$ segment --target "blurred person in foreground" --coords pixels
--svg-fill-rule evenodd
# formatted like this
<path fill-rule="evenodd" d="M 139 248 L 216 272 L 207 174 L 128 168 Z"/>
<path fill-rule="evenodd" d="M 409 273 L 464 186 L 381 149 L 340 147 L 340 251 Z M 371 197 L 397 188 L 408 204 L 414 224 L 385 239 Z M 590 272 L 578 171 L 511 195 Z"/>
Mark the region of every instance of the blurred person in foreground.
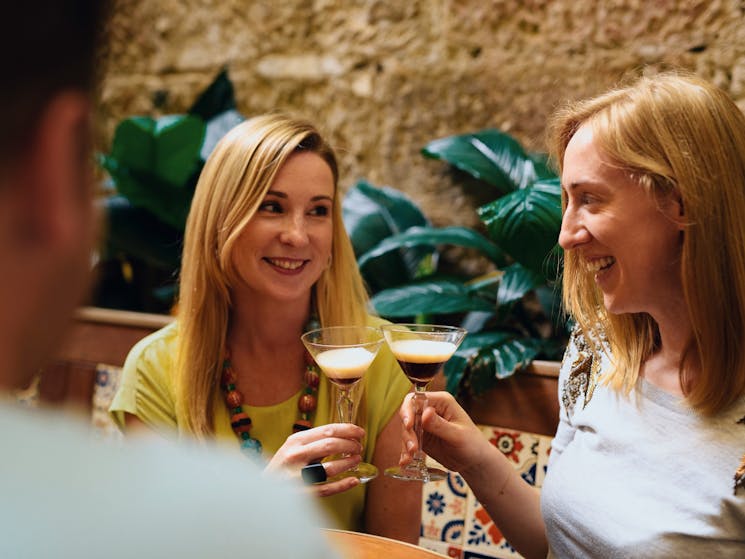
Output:
<path fill-rule="evenodd" d="M 50 0 L 15 4 L 6 10 L 0 26 L 0 48 L 5 55 L 0 92 L 0 383 L 6 396 L 0 407 L 0 557 L 264 557 L 328 557 L 330 553 L 315 525 L 317 512 L 294 487 L 278 485 L 244 462 L 226 455 L 164 445 L 110 447 L 95 440 L 83 425 L 61 415 L 14 407 L 11 391 L 26 386 L 54 349 L 88 285 L 90 255 L 96 229 L 93 215 L 90 118 L 94 87 L 94 60 L 109 9 L 103 0 Z"/>
<path fill-rule="evenodd" d="M 510 543 L 525 557 L 637 557 L 654 558 L 745 557 L 745 269 L 745 117 L 724 92 L 697 77 L 671 73 L 641 78 L 633 84 L 560 109 L 552 123 L 553 154 L 561 167 L 563 218 L 559 241 L 564 250 L 563 303 L 576 324 L 559 376 L 560 422 L 553 443 L 542 493 L 525 483 L 505 457 L 485 439 L 449 394 L 428 394 L 430 406 L 423 412 L 424 450 L 452 470 L 459 471 Z M 408 462 L 417 442 L 410 430 L 401 462 Z M 413 408 L 408 398 L 401 411 L 405 426 L 411 429 Z"/>

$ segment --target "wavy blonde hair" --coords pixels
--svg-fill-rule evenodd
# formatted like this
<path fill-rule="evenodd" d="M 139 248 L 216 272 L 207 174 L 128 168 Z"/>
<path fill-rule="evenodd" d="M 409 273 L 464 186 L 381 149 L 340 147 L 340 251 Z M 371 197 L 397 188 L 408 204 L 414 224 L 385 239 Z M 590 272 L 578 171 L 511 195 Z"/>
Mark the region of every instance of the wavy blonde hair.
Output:
<path fill-rule="evenodd" d="M 331 262 L 313 288 L 313 298 L 321 325 L 365 324 L 368 298 L 356 261 L 351 243 L 342 222 L 341 197 L 338 188 L 338 169 L 335 154 L 316 128 L 309 122 L 281 114 L 270 114 L 256 117 L 237 125 L 219 142 L 208 159 L 198 181 L 186 226 L 180 278 L 180 292 L 177 316 L 179 332 L 179 347 L 176 362 L 176 396 L 180 431 L 202 440 L 214 433 L 212 412 L 219 389 L 222 356 L 226 341 L 231 309 L 231 287 L 239 281 L 231 259 L 233 248 L 243 229 L 253 216 L 282 165 L 296 152 L 315 152 L 327 162 L 333 174 L 335 193 L 332 212 L 333 233 Z"/>
<path fill-rule="evenodd" d="M 720 89 L 691 75 L 678 72 L 640 78 L 627 87 L 615 89 L 599 96 L 565 106 L 556 113 L 550 125 L 551 152 L 560 168 L 570 139 L 582 124 L 590 125 L 597 148 L 653 195 L 675 194 L 682 202 L 686 222 L 682 241 L 681 276 L 693 334 L 680 361 L 680 382 L 689 404 L 702 413 L 712 415 L 728 407 L 745 393 L 745 248 L 745 118 L 733 101 Z M 564 306 L 585 333 L 596 340 L 603 334 L 609 342 L 615 366 L 608 383 L 620 389 L 631 390 L 637 380 L 641 364 L 659 344 L 658 324 L 646 313 L 614 315 L 607 313 L 599 290 L 573 250 L 565 254 L 563 285 Z M 701 370 L 695 380 L 691 374 L 694 366 Z"/>

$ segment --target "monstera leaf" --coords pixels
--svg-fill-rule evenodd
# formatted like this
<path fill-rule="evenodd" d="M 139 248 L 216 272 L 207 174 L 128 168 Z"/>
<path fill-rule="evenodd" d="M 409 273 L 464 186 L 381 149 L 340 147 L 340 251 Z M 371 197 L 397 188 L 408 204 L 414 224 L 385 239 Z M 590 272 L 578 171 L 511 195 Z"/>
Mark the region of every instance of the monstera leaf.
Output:
<path fill-rule="evenodd" d="M 491 331 L 467 335 L 458 350 L 444 366 L 447 390 L 455 394 L 466 392 L 478 394 L 483 392 L 494 385 L 496 379 L 503 379 L 513 375 L 521 368 L 527 366 L 543 348 L 544 342 L 531 338 L 519 337 L 509 331 Z"/>
<path fill-rule="evenodd" d="M 425 247 L 430 249 L 437 245 L 446 244 L 475 249 L 479 251 L 492 261 L 499 264 L 504 263 L 504 256 L 499 247 L 476 231 L 464 227 L 455 226 L 443 228 L 423 227 L 412 227 L 401 233 L 385 238 L 377 245 L 358 258 L 359 267 L 364 267 L 367 263 L 380 257 L 390 252 L 406 248 Z"/>
<path fill-rule="evenodd" d="M 428 221 L 417 206 L 401 192 L 388 187 L 378 188 L 365 181 L 360 181 L 348 190 L 342 204 L 344 223 L 358 258 L 377 245 L 383 240 L 415 227 L 428 226 Z M 435 258 L 436 254 L 433 246 L 419 245 L 410 247 L 401 246 L 366 264 L 361 270 L 368 287 L 374 292 L 412 280 L 418 276 L 420 267 L 425 259 Z"/>
<path fill-rule="evenodd" d="M 134 117 L 124 120 L 116 129 L 110 154 L 103 156 L 102 163 L 115 182 L 118 193 L 126 197 L 134 206 L 144 208 L 169 225 L 183 229 L 193 192 L 193 184 L 202 164 L 200 152 L 205 132 L 205 124 L 201 119 L 188 115 L 172 115 L 156 119 L 149 117 Z"/>
<path fill-rule="evenodd" d="M 510 254 L 514 260 L 535 271 L 544 270 L 548 255 L 556 244 L 561 223 L 561 198 L 559 180 L 555 178 L 537 181 L 529 186 L 506 195 L 478 209 L 478 213 L 494 242 Z"/>
<path fill-rule="evenodd" d="M 512 136 L 495 129 L 487 129 L 475 133 L 452 136 L 432 141 L 423 148 L 422 153 L 428 157 L 445 161 L 457 168 L 495 187 L 503 193 L 525 188 L 540 178 L 550 177 L 552 174 L 547 167 L 545 158 L 528 154 Z"/>
<path fill-rule="evenodd" d="M 429 279 L 422 281 L 384 290 L 374 295 L 371 301 L 375 309 L 380 315 L 390 318 L 410 317 L 419 315 L 455 313 L 473 311 L 493 311 L 495 307 L 494 298 L 484 297 L 483 286 L 470 286 L 457 279 Z"/>

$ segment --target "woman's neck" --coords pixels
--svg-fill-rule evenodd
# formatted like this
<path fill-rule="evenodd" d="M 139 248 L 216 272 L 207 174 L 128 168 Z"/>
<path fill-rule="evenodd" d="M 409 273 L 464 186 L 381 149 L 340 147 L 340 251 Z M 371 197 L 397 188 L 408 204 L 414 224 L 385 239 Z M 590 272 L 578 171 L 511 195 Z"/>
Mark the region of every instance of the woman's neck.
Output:
<path fill-rule="evenodd" d="M 692 330 L 686 308 L 670 309 L 662 316 L 657 321 L 660 339 L 659 347 L 642 363 L 641 374 L 648 382 L 670 393 L 683 396 L 684 394 L 681 384 L 680 369 L 684 355 L 692 335 Z M 687 367 L 694 366 L 694 362 L 690 360 L 686 363 Z M 696 371 L 689 371 L 695 377 Z"/>
<path fill-rule="evenodd" d="M 254 298 L 247 300 L 236 296 L 234 302 L 227 335 L 227 344 L 240 344 L 251 349 L 252 353 L 260 353 L 264 351 L 273 352 L 289 345 L 301 344 L 300 338 L 310 317 L 310 294 L 305 302 L 279 303 L 272 301 L 258 301 Z"/>
<path fill-rule="evenodd" d="M 271 405 L 284 401 L 298 391 L 302 386 L 305 350 L 300 339 L 310 314 L 310 297 L 305 305 L 299 304 L 258 303 L 245 304 L 238 300 L 232 310 L 226 341 L 237 378 L 237 385 L 248 405 Z"/>

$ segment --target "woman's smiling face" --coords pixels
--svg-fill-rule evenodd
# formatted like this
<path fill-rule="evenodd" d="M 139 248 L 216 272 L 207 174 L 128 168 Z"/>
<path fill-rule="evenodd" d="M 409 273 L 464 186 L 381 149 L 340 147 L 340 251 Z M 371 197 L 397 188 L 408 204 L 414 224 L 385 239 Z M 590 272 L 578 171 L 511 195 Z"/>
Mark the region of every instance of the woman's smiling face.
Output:
<path fill-rule="evenodd" d="M 683 297 L 680 269 L 682 217 L 681 205 L 672 195 L 659 200 L 648 193 L 624 171 L 609 163 L 595 146 L 591 127 L 585 123 L 572 137 L 565 151 L 561 180 L 567 203 L 562 222 L 559 243 L 565 251 L 578 251 L 578 260 L 594 277 L 596 284 L 602 292 L 605 306 L 613 314 L 646 312 L 656 316 L 672 297 L 678 300 Z"/>
<path fill-rule="evenodd" d="M 243 284 L 233 288 L 250 295 L 280 302 L 305 301 L 311 289 L 329 263 L 331 253 L 333 233 L 332 211 L 335 191 L 333 174 L 328 164 L 317 154 L 310 152 L 299 152 L 291 156 L 279 170 L 270 188 L 255 214 L 246 225 L 233 249 L 232 262 Z"/>

